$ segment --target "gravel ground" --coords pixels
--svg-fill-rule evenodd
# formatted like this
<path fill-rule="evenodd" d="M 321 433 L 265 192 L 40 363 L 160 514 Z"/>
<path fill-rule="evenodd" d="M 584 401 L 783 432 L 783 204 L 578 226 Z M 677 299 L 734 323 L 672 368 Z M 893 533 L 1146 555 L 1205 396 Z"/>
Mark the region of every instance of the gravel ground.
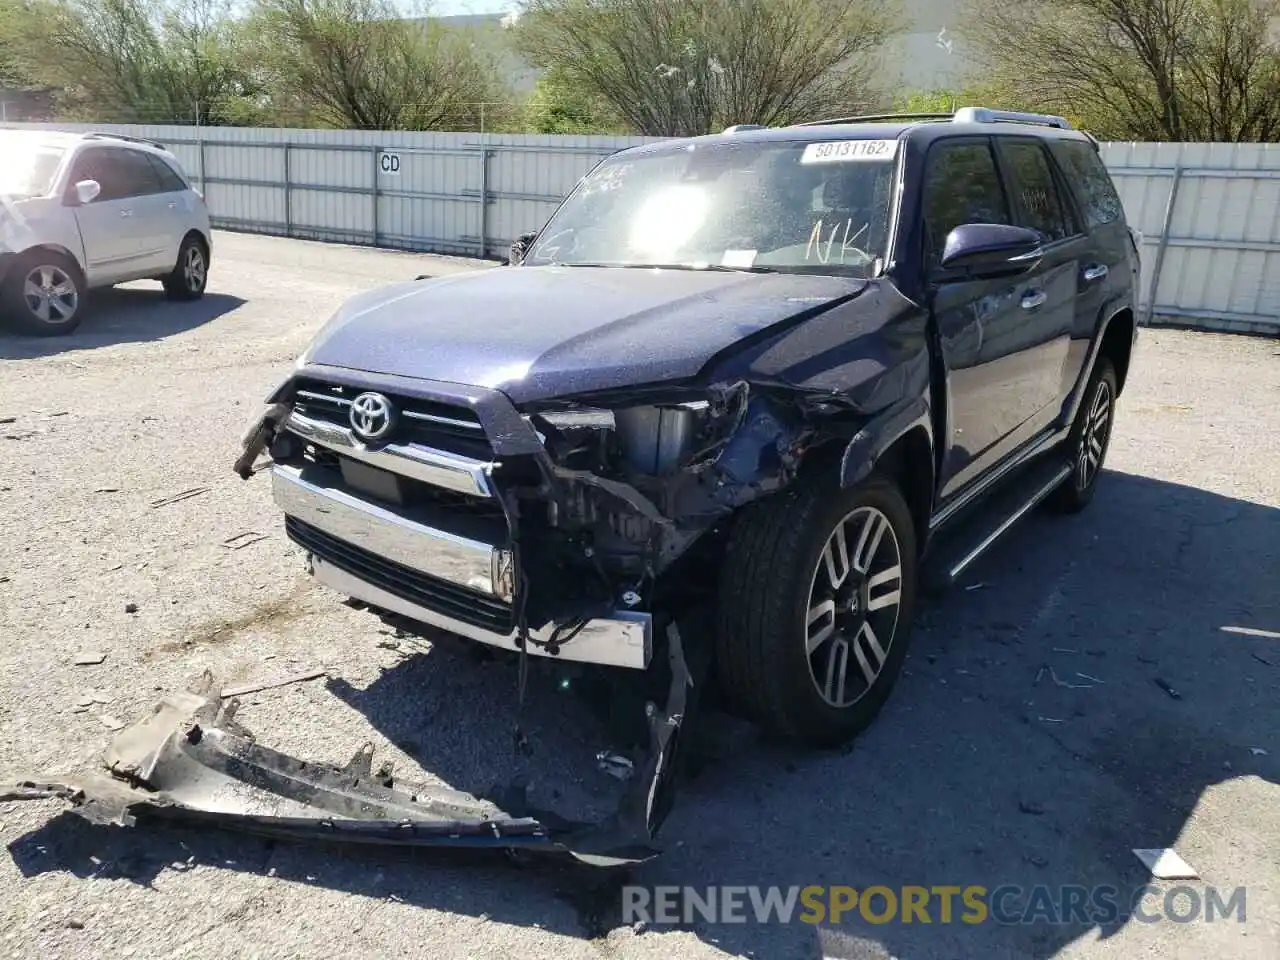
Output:
<path fill-rule="evenodd" d="M 1 806 L 0 951 L 14 957 L 165 957 L 706 958 L 747 954 L 768 958 L 1273 958 L 1280 954 L 1280 349 L 1276 341 L 1146 330 L 1118 419 L 1108 471 L 1093 507 L 1077 518 L 1031 517 L 967 574 L 965 585 L 922 611 L 907 672 L 878 724 L 843 755 L 788 754 L 723 721 L 723 756 L 689 784 L 663 834 L 670 851 L 634 874 L 634 883 L 655 884 L 1113 885 L 1128 891 L 1146 879 L 1130 848 L 1174 846 L 1217 889 L 1247 888 L 1247 922 L 1005 926 L 990 924 L 693 925 L 636 930 L 618 923 L 618 894 L 589 872 L 425 853 L 334 850 L 186 830 L 97 830 L 49 803 Z M 0 780 L 91 767 L 117 719 L 128 722 L 206 667 L 230 682 L 323 666 L 330 677 L 248 696 L 242 719 L 268 743 L 306 757 L 343 762 L 367 738 L 404 770 L 419 768 L 464 788 L 485 788 L 506 770 L 514 681 L 508 669 L 435 652 L 411 658 L 381 646 L 380 623 L 307 583 L 299 553 L 285 542 L 264 478 L 242 483 L 229 470 L 242 429 L 320 323 L 349 295 L 381 282 L 479 267 L 465 261 L 219 234 L 209 296 L 199 304 L 168 305 L 152 283 L 103 292 L 77 335 L 51 343 L 0 337 L 0 557 Z M 538 796 L 595 749 L 597 735 L 548 684 L 534 685 L 531 710 Z M 589 807 L 605 788 L 569 777 L 574 798 Z M 87 651 L 106 655 L 101 665 L 73 665 Z"/>

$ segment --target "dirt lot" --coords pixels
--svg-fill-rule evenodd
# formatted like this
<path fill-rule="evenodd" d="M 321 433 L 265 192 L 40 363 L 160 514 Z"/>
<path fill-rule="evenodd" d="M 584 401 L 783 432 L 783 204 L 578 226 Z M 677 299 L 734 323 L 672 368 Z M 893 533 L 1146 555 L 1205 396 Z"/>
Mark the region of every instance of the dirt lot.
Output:
<path fill-rule="evenodd" d="M 1247 887 L 1247 921 L 1049 925 L 950 924 L 728 925 L 635 929 L 617 923 L 618 895 L 570 871 L 451 856 L 319 849 L 228 835 L 93 828 L 47 804 L 0 806 L 0 952 L 15 957 L 160 957 L 707 958 L 746 954 L 766 958 L 1275 958 L 1280 951 L 1280 346 L 1276 341 L 1144 330 L 1098 500 L 1079 518 L 1032 517 L 968 574 L 964 586 L 922 612 L 907 673 L 877 725 L 844 755 L 787 754 L 726 723 L 724 756 L 688 785 L 663 835 L 671 850 L 634 874 L 640 884 L 1052 885 L 1138 887 L 1146 876 L 1130 849 L 1174 846 L 1218 890 Z M 515 675 L 438 652 L 407 658 L 375 621 L 307 583 L 300 554 L 286 543 L 263 476 L 244 484 L 229 472 L 242 428 L 316 328 L 347 296 L 380 282 L 473 267 L 460 261 L 219 234 L 209 297 L 195 305 L 168 305 L 150 283 L 102 293 L 80 333 L 60 342 L 0 338 L 0 618 L 0 779 L 92 766 L 114 719 L 129 721 L 207 666 L 231 682 L 322 666 L 330 677 L 250 696 L 241 717 L 264 741 L 303 756 L 342 762 L 367 738 L 408 773 L 419 765 L 465 788 L 484 789 L 508 764 Z M 595 748 L 564 696 L 536 683 L 532 695 L 535 757 L 560 771 Z M 548 796 L 553 777 L 535 772 L 534 793 Z M 101 665 L 74 666 L 79 653 L 104 653 Z"/>

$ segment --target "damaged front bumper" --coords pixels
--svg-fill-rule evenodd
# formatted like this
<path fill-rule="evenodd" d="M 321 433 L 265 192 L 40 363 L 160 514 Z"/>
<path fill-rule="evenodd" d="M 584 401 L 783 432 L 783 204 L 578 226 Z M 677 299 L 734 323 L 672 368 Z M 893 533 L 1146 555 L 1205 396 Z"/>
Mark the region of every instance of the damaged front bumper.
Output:
<path fill-rule="evenodd" d="M 372 744 L 365 744 L 344 767 L 303 761 L 263 746 L 235 720 L 237 700 L 222 700 L 208 672 L 190 691 L 165 697 L 146 718 L 121 732 L 103 754 L 107 772 L 53 781 L 34 776 L 0 788 L 0 802 L 60 798 L 83 818 L 98 824 L 128 826 L 146 820 L 165 820 L 283 838 L 394 845 L 534 850 L 565 853 L 592 865 L 615 866 L 641 862 L 659 854 L 654 836 L 670 808 L 675 750 L 691 684 L 678 632 L 673 626 L 668 636 L 671 683 L 666 709 L 648 704 L 650 747 L 615 814 L 601 823 L 577 822 L 531 807 L 518 780 L 483 799 L 436 785 L 398 783 L 389 765 L 374 770 Z"/>

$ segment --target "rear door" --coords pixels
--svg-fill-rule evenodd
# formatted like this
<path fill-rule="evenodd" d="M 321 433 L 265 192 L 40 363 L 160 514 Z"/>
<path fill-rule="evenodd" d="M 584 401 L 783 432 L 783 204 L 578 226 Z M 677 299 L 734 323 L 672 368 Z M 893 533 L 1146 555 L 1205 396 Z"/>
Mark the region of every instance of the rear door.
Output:
<path fill-rule="evenodd" d="M 169 272 L 176 262 L 177 242 L 170 242 L 173 231 L 173 213 L 160 178 L 147 153 L 131 148 L 114 148 L 127 180 L 130 197 L 131 232 L 137 247 L 137 259 L 133 267 L 136 277 L 150 277 Z"/>
<path fill-rule="evenodd" d="M 1015 447 L 1049 425 L 1060 413 L 1063 378 L 1067 371 L 1071 336 L 1074 328 L 1082 273 L 1091 257 L 1089 240 L 1043 139 L 1002 134 L 995 139 L 1017 224 L 1039 231 L 1044 238 L 1043 256 L 1036 269 L 1023 278 L 1017 321 L 1009 332 L 1016 355 L 1007 372 L 1014 378 L 1019 422 L 1010 439 Z"/>
<path fill-rule="evenodd" d="M 163 158 L 149 152 L 146 156 L 159 180 L 160 190 L 159 198 L 163 201 L 162 213 L 165 218 L 165 250 L 171 251 L 170 266 L 176 263 L 178 251 L 182 240 L 195 221 L 194 205 L 197 201 L 194 192 L 174 168 Z"/>

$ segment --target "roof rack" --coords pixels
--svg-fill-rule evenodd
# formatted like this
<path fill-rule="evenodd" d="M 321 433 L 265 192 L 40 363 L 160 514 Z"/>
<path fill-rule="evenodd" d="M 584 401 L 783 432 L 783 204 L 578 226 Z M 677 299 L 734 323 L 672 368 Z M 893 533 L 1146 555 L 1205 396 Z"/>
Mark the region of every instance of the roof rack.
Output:
<path fill-rule="evenodd" d="M 817 120 L 798 123 L 793 126 L 810 126 L 835 125 L 876 122 L 909 121 L 927 121 L 950 120 L 954 117 L 949 113 L 887 113 L 883 114 L 865 115 Z"/>
<path fill-rule="evenodd" d="M 846 117 L 804 122 L 794 125 L 804 127 L 879 122 L 904 122 L 949 121 L 959 123 L 983 123 L 1008 122 L 1047 126 L 1064 129 L 1073 129 L 1072 125 L 1066 118 L 1051 115 L 997 110 L 984 107 L 963 107 L 952 113 L 892 113 Z"/>
<path fill-rule="evenodd" d="M 85 134 L 85 139 L 107 139 L 118 140 L 146 145 L 163 150 L 167 149 L 163 144 L 153 140 L 121 134 L 108 132 L 92 132 Z"/>
<path fill-rule="evenodd" d="M 731 135 L 739 132 L 768 129 L 766 125 L 750 123 L 731 125 L 722 131 L 722 135 Z"/>
<path fill-rule="evenodd" d="M 981 107 L 965 107 L 956 111 L 952 119 L 959 123 L 977 123 L 1010 122 L 1054 127 L 1064 129 L 1073 129 L 1072 124 L 1065 118 L 1051 115 L 1011 111 L 1004 111 Z"/>

